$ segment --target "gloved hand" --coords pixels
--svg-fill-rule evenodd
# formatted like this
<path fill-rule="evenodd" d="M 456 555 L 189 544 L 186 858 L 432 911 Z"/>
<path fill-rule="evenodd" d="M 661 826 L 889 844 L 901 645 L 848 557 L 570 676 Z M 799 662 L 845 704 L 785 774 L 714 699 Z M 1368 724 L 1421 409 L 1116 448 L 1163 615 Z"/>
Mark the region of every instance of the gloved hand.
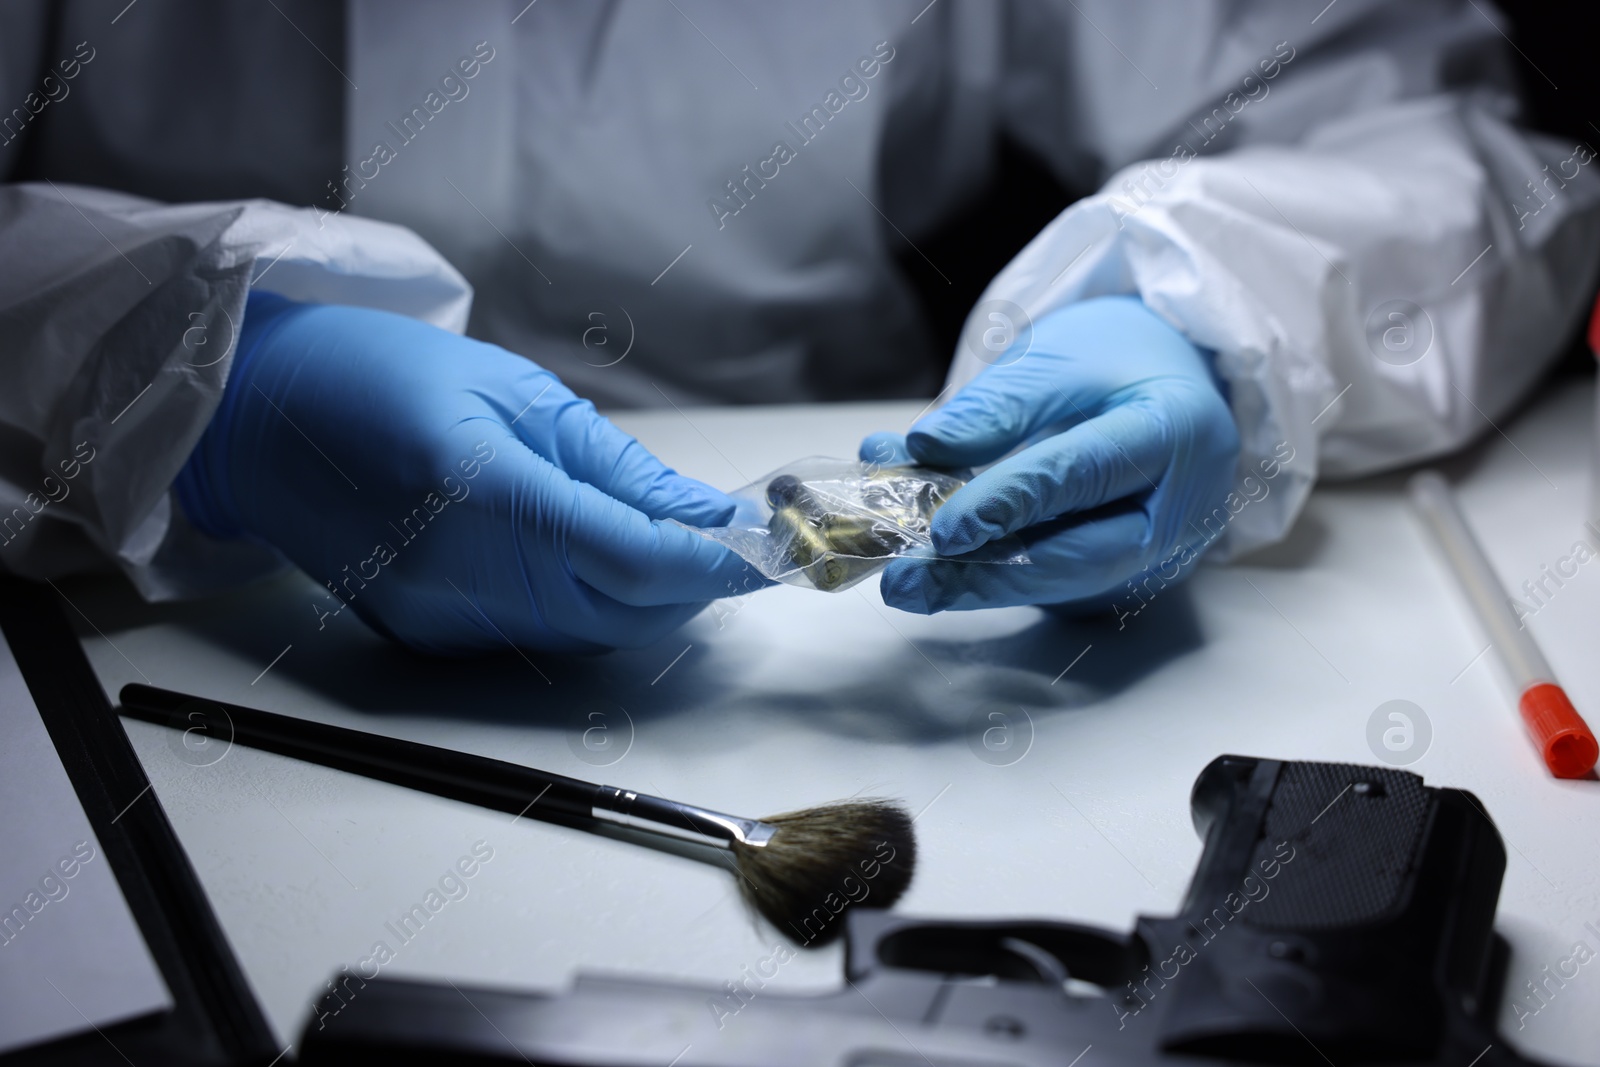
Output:
<path fill-rule="evenodd" d="M 246 536 L 275 547 L 337 596 L 316 609 L 323 619 L 344 601 L 373 627 L 414 648 L 445 653 L 506 646 L 579 652 L 650 643 L 683 623 L 714 598 L 761 584 L 737 555 L 662 518 L 716 526 L 733 513 L 734 501 L 705 484 L 676 474 L 537 365 L 512 353 L 394 314 L 357 308 L 294 303 L 272 294 L 252 293 L 223 400 L 176 485 L 181 504 L 196 526 L 217 537 Z"/>
<path fill-rule="evenodd" d="M 1135 298 L 1104 296 L 1061 308 L 1036 323 L 1026 355 L 1004 355 L 943 406 L 920 419 L 904 438 L 882 433 L 864 440 L 860 458 L 955 467 L 989 464 L 1027 442 L 1030 446 L 976 476 L 936 513 L 930 533 L 939 555 L 958 556 L 1006 534 L 1019 533 L 1033 562 L 1030 566 L 908 559 L 892 562 L 880 580 L 885 603 L 912 612 L 1033 604 L 1104 607 L 1136 576 L 1155 564 L 1186 565 L 1221 529 L 1213 513 L 1229 493 L 1239 449 L 1238 434 L 1229 408 L 1202 352 Z"/>

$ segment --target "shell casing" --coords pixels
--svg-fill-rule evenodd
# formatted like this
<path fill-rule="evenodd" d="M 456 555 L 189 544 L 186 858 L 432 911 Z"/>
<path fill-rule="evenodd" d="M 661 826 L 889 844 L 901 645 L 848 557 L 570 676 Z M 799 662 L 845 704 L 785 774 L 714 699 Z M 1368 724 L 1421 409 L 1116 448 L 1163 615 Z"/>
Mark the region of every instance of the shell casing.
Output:
<path fill-rule="evenodd" d="M 874 517 L 836 514 L 830 516 L 825 523 L 823 532 L 833 551 L 847 556 L 875 558 L 891 555 L 908 540 L 889 520 Z"/>
<path fill-rule="evenodd" d="M 785 551 L 794 564 L 802 569 L 813 586 L 822 591 L 830 591 L 843 587 L 872 567 L 871 560 L 850 558 L 866 554 L 858 549 L 872 546 L 851 544 L 842 546 L 834 541 L 831 528 L 826 519 L 809 515 L 793 504 L 776 510 L 768 524 L 770 532 L 786 541 Z M 874 541 L 876 555 L 885 554 L 893 548 Z"/>
<path fill-rule="evenodd" d="M 767 487 L 766 494 L 768 502 L 775 510 L 789 505 L 802 506 L 813 505 L 803 483 L 796 476 L 785 474 L 773 479 Z"/>
<path fill-rule="evenodd" d="M 793 504 L 776 509 L 768 523 L 770 533 L 785 539 L 787 543 L 786 553 L 798 566 L 806 567 L 830 553 L 833 549 L 820 527 L 820 520 L 815 520 Z"/>
<path fill-rule="evenodd" d="M 803 569 L 814 587 L 821 591 L 832 591 L 848 583 L 857 571 L 853 564 L 861 562 L 844 557 L 828 554 Z"/>
<path fill-rule="evenodd" d="M 871 472 L 855 504 L 814 493 L 809 484 L 789 473 L 771 479 L 764 494 L 772 512 L 767 528 L 790 563 L 802 570 L 814 587 L 827 592 L 846 587 L 881 566 L 881 561 L 922 543 L 934 513 L 945 501 L 950 490 L 897 470 Z"/>

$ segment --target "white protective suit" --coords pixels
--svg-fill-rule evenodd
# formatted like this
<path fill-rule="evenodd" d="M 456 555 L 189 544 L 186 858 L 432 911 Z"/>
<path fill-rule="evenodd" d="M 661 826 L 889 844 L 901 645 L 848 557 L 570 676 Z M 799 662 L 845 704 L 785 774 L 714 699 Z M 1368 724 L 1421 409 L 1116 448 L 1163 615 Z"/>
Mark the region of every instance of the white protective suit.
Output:
<path fill-rule="evenodd" d="M 1474 437 L 1525 395 L 1573 327 L 1595 280 L 1600 194 L 1589 148 L 1525 133 L 1513 125 L 1512 55 L 1487 2 L 964 1 L 800 4 L 495 2 L 201 5 L 9 4 L 1 18 L 0 135 L 0 417 L 0 567 L 49 577 L 112 559 L 153 599 L 228 583 L 278 564 L 266 550 L 203 539 L 171 504 L 168 488 L 217 404 L 249 285 L 301 299 L 382 307 L 461 331 L 498 343 L 533 358 L 603 405 L 820 400 L 934 393 L 938 371 L 896 256 L 983 189 L 1003 134 L 1039 155 L 1068 187 L 1101 190 L 1066 209 L 993 282 L 959 345 L 951 385 L 979 371 L 992 301 L 1007 301 L 1034 318 L 1083 296 L 1134 292 L 1195 342 L 1215 350 L 1243 440 L 1242 470 L 1290 445 L 1296 454 L 1267 500 L 1240 513 L 1223 548 L 1234 553 L 1283 536 L 1317 475 L 1357 475 L 1447 451 Z"/>

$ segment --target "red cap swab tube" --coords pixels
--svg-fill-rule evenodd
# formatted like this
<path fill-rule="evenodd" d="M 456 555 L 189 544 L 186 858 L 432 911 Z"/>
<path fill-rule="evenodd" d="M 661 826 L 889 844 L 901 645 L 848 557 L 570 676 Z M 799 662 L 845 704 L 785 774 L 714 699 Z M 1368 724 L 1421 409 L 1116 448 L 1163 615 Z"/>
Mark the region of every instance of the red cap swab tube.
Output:
<path fill-rule="evenodd" d="M 1435 538 L 1449 567 L 1472 606 L 1479 622 L 1520 695 L 1519 708 L 1524 721 L 1551 773 L 1563 779 L 1587 776 L 1600 756 L 1600 744 L 1559 685 L 1540 649 L 1512 609 L 1508 597 L 1464 519 L 1445 480 L 1434 471 L 1424 471 L 1411 478 L 1410 489 L 1414 505 Z"/>

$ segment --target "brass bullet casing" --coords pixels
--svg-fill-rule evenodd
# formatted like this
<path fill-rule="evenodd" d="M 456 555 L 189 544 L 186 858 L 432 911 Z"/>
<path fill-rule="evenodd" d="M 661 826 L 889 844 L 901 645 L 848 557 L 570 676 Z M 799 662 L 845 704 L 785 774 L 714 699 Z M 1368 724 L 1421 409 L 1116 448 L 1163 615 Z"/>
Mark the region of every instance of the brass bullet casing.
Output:
<path fill-rule="evenodd" d="M 823 519 L 819 516 L 811 516 L 794 504 L 776 508 L 768 524 L 769 531 L 787 545 L 787 553 L 796 564 L 805 567 L 831 552 L 832 546 L 822 529 Z"/>
<path fill-rule="evenodd" d="M 772 479 L 767 488 L 767 500 L 775 511 L 787 506 L 795 506 L 818 512 L 814 499 L 801 481 L 793 475 L 785 474 Z"/>
<path fill-rule="evenodd" d="M 871 569 L 870 564 L 863 560 L 831 554 L 804 569 L 807 576 L 817 590 L 827 592 L 850 585 L 861 574 Z"/>
<path fill-rule="evenodd" d="M 838 553 L 821 527 L 823 519 L 808 514 L 792 504 L 777 509 L 769 522 L 769 529 L 773 535 L 782 539 L 789 558 L 802 569 L 814 587 L 823 591 L 831 591 L 845 585 L 859 572 L 852 560 Z"/>
<path fill-rule="evenodd" d="M 827 517 L 824 524 L 825 535 L 833 550 L 845 556 L 879 558 L 894 554 L 897 549 L 909 543 L 909 539 L 901 534 L 889 520 L 865 515 L 833 514 Z"/>
<path fill-rule="evenodd" d="M 796 566 L 803 570 L 814 587 L 825 592 L 844 587 L 875 569 L 879 561 L 917 544 L 928 528 L 933 512 L 946 501 L 945 493 L 934 484 L 896 472 L 881 471 L 870 474 L 859 505 L 848 510 L 830 509 L 823 504 L 798 477 L 786 473 L 768 483 L 766 498 L 773 511 L 767 527 Z"/>

